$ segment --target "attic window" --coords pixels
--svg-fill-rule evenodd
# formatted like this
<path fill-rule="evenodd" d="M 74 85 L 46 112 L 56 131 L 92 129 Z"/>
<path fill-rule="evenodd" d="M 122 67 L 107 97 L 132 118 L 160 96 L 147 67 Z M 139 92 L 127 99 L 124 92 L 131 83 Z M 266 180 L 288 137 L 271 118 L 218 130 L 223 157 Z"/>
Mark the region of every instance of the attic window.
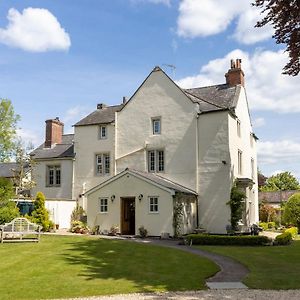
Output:
<path fill-rule="evenodd" d="M 152 121 L 152 131 L 153 135 L 157 135 L 161 134 L 161 118 L 159 117 L 155 118 L 153 118 Z"/>

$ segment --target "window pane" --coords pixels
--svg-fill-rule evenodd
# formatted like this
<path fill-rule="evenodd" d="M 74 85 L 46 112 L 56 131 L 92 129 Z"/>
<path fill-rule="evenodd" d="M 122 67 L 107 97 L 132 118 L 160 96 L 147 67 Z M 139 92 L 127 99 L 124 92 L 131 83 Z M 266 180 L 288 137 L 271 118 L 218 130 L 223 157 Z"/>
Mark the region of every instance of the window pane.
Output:
<path fill-rule="evenodd" d="M 110 156 L 108 155 L 104 155 L 105 170 L 105 174 L 109 174 L 110 172 Z"/>
<path fill-rule="evenodd" d="M 152 127 L 153 125 L 153 134 L 160 134 L 161 130 L 160 126 L 161 122 L 160 119 L 154 119 L 153 122 Z"/>
<path fill-rule="evenodd" d="M 57 167 L 56 170 L 56 176 L 55 180 L 56 178 L 55 182 L 56 180 L 56 185 L 60 185 L 61 183 L 61 171 L 59 167 Z"/>
<path fill-rule="evenodd" d="M 100 129 L 100 138 L 106 138 L 107 134 L 107 127 L 105 126 L 101 126 Z"/>
<path fill-rule="evenodd" d="M 53 168 L 49 168 L 49 185 L 53 185 L 54 183 L 54 169 Z"/>
<path fill-rule="evenodd" d="M 149 151 L 148 154 L 148 171 L 151 172 L 155 172 L 155 151 Z"/>
<path fill-rule="evenodd" d="M 163 172 L 164 170 L 164 151 L 158 151 L 158 170 L 159 172 Z"/>
<path fill-rule="evenodd" d="M 149 211 L 152 212 L 158 212 L 158 198 L 156 197 L 150 197 L 149 200 Z"/>

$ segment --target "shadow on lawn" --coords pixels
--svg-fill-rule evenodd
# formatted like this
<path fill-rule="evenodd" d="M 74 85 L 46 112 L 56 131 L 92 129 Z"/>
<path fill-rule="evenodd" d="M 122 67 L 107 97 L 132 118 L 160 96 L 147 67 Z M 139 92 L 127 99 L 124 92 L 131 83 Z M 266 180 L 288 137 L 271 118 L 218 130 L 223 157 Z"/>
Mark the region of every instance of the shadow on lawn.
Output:
<path fill-rule="evenodd" d="M 195 289 L 200 288 L 198 278 L 198 286 L 193 282 L 190 287 L 185 285 L 188 279 L 184 279 L 189 273 L 180 273 L 183 268 L 183 258 L 181 254 L 165 248 L 123 241 L 94 239 L 83 239 L 76 242 L 70 243 L 71 246 L 63 256 L 69 263 L 82 266 L 82 272 L 78 275 L 84 277 L 88 280 L 101 279 L 105 280 L 110 279 L 116 280 L 123 279 L 134 283 L 135 291 L 144 292 L 152 292 L 155 290 L 178 290 Z"/>

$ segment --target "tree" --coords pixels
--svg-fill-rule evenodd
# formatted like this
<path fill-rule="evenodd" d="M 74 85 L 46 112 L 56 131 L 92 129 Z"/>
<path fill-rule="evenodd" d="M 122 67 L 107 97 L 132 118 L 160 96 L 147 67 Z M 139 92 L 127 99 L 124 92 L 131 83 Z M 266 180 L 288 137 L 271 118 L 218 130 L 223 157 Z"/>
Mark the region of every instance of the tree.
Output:
<path fill-rule="evenodd" d="M 283 220 L 284 218 L 285 223 L 297 226 L 299 231 L 300 231 L 300 193 L 296 193 L 290 197 L 284 207 Z"/>
<path fill-rule="evenodd" d="M 283 172 L 272 176 L 268 178 L 265 185 L 260 188 L 260 191 L 270 191 L 289 190 L 299 190 L 300 186 L 298 180 L 289 172 Z"/>
<path fill-rule="evenodd" d="M 261 21 L 257 22 L 256 27 L 262 27 L 267 24 L 271 24 L 275 30 L 273 37 L 276 41 L 277 44 L 286 44 L 286 51 L 288 52 L 290 59 L 283 69 L 283 74 L 286 74 L 294 76 L 298 75 L 300 68 L 300 0 L 255 0 L 255 2 L 251 4 L 262 9 L 262 13 L 266 13 L 265 17 L 263 17 Z"/>
<path fill-rule="evenodd" d="M 0 102 L 0 161 L 8 161 L 11 156 L 15 147 L 16 129 L 17 123 L 20 118 L 19 115 L 15 114 L 13 107 L 10 100 L 1 99 Z"/>
<path fill-rule="evenodd" d="M 30 218 L 32 222 L 36 223 L 42 226 L 44 228 L 41 230 L 45 231 L 49 231 L 52 227 L 53 229 L 53 224 L 50 220 L 48 211 L 45 206 L 45 197 L 43 193 L 42 192 L 38 192 L 35 199 L 34 204 L 34 209 Z"/>
<path fill-rule="evenodd" d="M 0 224 L 3 224 L 11 221 L 15 218 L 19 216 L 19 210 L 14 202 L 10 200 L 13 199 L 15 192 L 14 194 L 14 189 L 13 185 L 11 181 L 5 178 L 0 178 Z"/>
<path fill-rule="evenodd" d="M 259 220 L 262 222 L 274 222 L 277 220 L 277 216 L 276 209 L 270 205 L 263 202 L 259 205 Z"/>

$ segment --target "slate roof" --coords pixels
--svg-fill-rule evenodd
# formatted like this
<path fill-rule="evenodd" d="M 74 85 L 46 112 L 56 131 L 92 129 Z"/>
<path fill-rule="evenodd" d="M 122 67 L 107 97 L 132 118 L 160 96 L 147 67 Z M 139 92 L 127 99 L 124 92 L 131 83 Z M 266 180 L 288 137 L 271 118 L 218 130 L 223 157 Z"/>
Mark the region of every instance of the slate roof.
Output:
<path fill-rule="evenodd" d="M 131 173 L 139 175 L 151 181 L 167 188 L 175 191 L 184 193 L 197 195 L 198 194 L 194 191 L 190 189 L 172 181 L 159 175 L 155 173 L 149 173 L 140 171 L 133 169 L 126 169 Z"/>
<path fill-rule="evenodd" d="M 201 112 L 221 111 L 224 110 L 232 109 L 236 107 L 238 98 L 241 88 L 239 85 L 231 87 L 226 84 L 221 84 L 219 85 L 210 86 L 204 87 L 187 89 L 183 89 L 183 91 L 194 103 L 199 103 Z"/>
<path fill-rule="evenodd" d="M 0 177 L 10 178 L 14 177 L 14 173 L 13 170 L 15 170 L 19 168 L 17 163 L 13 162 L 9 162 L 7 163 L 0 163 Z"/>
<path fill-rule="evenodd" d="M 44 147 L 44 143 L 29 154 L 32 155 L 34 159 L 42 159 L 63 158 L 70 158 L 74 157 L 74 146 L 73 144 L 74 134 L 68 134 L 62 136 L 62 142 L 63 143 L 54 145 L 52 148 L 46 148 Z"/>
<path fill-rule="evenodd" d="M 157 174 L 144 172 L 133 169 L 126 168 L 125 170 L 94 187 L 85 193 L 85 194 L 89 194 L 94 191 L 101 188 L 106 185 L 115 180 L 116 180 L 125 174 L 131 174 L 141 178 L 141 177 L 149 181 L 176 192 L 181 192 L 187 194 L 197 195 L 198 194 L 194 191 L 190 189 L 172 181 L 161 176 Z"/>
<path fill-rule="evenodd" d="M 97 124 L 107 124 L 111 123 L 115 121 L 115 112 L 116 112 L 120 111 L 123 106 L 123 104 L 119 105 L 103 107 L 102 109 L 98 109 L 93 112 L 75 124 L 74 126 L 99 125 Z"/>

